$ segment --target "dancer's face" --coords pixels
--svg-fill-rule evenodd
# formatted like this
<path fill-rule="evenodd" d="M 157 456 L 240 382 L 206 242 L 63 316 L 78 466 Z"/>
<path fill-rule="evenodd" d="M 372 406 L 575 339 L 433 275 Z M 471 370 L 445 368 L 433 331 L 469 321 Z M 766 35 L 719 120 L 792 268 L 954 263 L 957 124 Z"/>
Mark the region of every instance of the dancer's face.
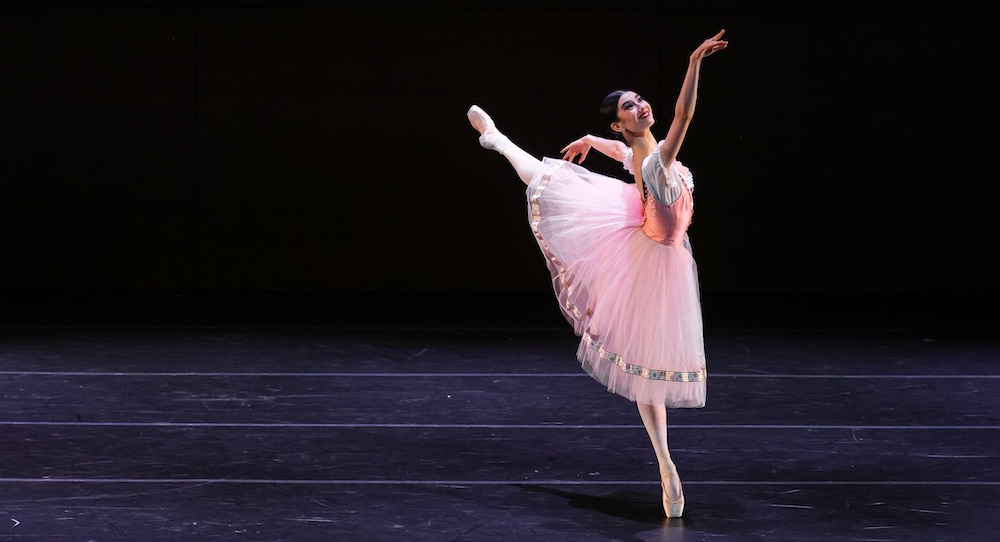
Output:
<path fill-rule="evenodd" d="M 651 127 L 654 122 L 651 106 L 639 95 L 632 91 L 627 91 L 619 97 L 617 116 L 619 120 L 612 124 L 612 129 L 618 132 L 626 131 L 635 132 L 640 132 Z"/>

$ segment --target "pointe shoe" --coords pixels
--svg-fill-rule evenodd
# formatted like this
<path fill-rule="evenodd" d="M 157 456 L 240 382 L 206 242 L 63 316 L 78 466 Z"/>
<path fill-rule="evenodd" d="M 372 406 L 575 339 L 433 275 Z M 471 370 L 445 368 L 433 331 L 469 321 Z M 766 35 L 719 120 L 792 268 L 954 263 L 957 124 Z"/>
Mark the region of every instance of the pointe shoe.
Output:
<path fill-rule="evenodd" d="M 488 132 L 495 131 L 495 124 L 492 119 L 483 109 L 476 105 L 472 105 L 468 111 L 467 116 L 474 129 L 476 129 L 480 134 L 484 134 Z"/>
<path fill-rule="evenodd" d="M 482 109 L 478 106 L 474 105 L 467 111 L 467 116 L 474 129 L 480 132 L 479 142 L 483 148 L 501 153 L 509 140 L 503 134 L 496 130 L 495 124 L 490 116 Z"/>
<path fill-rule="evenodd" d="M 667 498 L 667 487 L 665 481 L 661 481 L 662 495 L 662 504 L 664 512 L 667 518 L 678 518 L 683 516 L 685 505 L 685 500 L 683 490 L 681 490 L 679 498 L 675 500 L 671 500 Z M 668 476 L 669 479 L 677 475 L 672 474 Z"/>

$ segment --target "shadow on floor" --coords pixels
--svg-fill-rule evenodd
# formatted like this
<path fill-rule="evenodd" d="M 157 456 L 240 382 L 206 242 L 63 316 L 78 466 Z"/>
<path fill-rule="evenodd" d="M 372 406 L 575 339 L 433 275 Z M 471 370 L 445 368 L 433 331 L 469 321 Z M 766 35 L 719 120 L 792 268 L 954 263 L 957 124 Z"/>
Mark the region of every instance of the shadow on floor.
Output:
<path fill-rule="evenodd" d="M 654 525 L 661 525 L 667 523 L 679 523 L 687 521 L 683 518 L 667 520 L 660 505 L 649 494 L 627 491 L 617 491 L 607 496 L 599 496 L 565 490 L 547 486 L 528 484 L 518 484 L 514 486 L 527 491 L 548 494 L 562 498 L 572 507 L 591 510 L 626 520 Z"/>

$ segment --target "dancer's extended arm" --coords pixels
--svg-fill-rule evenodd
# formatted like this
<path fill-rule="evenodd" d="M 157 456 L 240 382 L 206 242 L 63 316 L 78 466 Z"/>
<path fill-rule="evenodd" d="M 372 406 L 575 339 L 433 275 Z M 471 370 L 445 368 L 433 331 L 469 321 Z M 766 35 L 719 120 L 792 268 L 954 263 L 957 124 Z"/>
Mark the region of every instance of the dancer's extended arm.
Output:
<path fill-rule="evenodd" d="M 604 138 L 588 134 L 579 139 L 572 142 L 562 149 L 563 159 L 570 162 L 579 155 L 578 163 L 582 163 L 591 149 L 592 148 L 613 159 L 620 162 L 624 161 L 628 147 L 623 142 Z"/>
<path fill-rule="evenodd" d="M 666 167 L 675 160 L 694 112 L 697 95 L 697 90 L 702 59 L 714 53 L 727 47 L 728 42 L 721 39 L 725 31 L 724 29 L 714 36 L 706 40 L 691 54 L 688 67 L 679 96 L 675 105 L 674 116 L 666 136 L 660 145 L 660 155 L 662 163 Z"/>

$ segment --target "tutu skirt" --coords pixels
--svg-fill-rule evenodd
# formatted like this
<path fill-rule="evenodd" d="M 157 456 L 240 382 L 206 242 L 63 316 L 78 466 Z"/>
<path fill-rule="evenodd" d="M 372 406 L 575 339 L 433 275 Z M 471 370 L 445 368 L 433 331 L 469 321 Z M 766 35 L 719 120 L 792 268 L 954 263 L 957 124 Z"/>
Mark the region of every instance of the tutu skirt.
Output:
<path fill-rule="evenodd" d="M 584 369 L 610 391 L 640 403 L 692 408 L 705 405 L 707 375 L 696 265 L 688 247 L 663 245 L 647 237 L 642 230 L 643 204 L 634 185 L 592 172 L 569 162 L 545 158 L 546 172 L 534 178 L 526 189 L 530 225 L 551 273 L 554 292 L 564 315 L 581 339 L 577 355 Z"/>

